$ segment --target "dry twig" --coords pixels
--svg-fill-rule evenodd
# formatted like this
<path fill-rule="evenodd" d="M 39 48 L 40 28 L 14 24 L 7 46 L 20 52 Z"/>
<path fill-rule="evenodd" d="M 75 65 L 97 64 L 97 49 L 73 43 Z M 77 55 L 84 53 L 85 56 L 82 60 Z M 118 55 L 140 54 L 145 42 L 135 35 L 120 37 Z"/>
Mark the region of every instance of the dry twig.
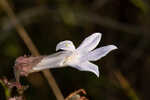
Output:
<path fill-rule="evenodd" d="M 76 91 L 70 94 L 68 94 L 70 95 L 66 97 L 65 100 L 89 100 L 84 96 L 80 96 L 80 92 L 81 93 L 85 95 L 87 94 L 85 90 L 84 89 L 80 89 Z"/>

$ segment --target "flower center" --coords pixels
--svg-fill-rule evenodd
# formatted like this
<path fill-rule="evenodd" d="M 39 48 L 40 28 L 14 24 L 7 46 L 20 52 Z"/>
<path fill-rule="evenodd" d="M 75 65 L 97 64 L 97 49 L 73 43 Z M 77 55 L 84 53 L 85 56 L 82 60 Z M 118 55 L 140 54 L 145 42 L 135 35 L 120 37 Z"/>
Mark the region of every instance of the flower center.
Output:
<path fill-rule="evenodd" d="M 71 56 L 66 57 L 63 63 L 62 63 L 64 66 L 69 64 L 76 63 L 77 62 L 79 57 L 79 53 L 75 51 L 70 55 Z"/>

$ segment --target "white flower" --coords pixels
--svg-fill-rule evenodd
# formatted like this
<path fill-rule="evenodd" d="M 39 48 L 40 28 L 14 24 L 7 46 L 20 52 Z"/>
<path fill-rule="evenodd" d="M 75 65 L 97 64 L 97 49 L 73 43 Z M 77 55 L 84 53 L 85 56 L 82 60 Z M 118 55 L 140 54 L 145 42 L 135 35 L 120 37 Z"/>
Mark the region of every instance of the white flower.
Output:
<path fill-rule="evenodd" d="M 81 71 L 89 71 L 94 73 L 98 77 L 99 77 L 99 73 L 98 66 L 90 62 L 91 61 L 96 61 L 103 57 L 111 51 L 118 48 L 114 45 L 110 45 L 102 47 L 95 49 L 96 47 L 99 43 L 101 39 L 101 33 L 94 33 L 85 39 L 77 49 L 75 47 L 71 40 L 70 42 L 69 40 L 63 41 L 57 44 L 56 49 L 56 51 L 60 50 L 60 49 L 64 51 L 61 51 L 52 55 L 46 57 L 38 64 L 32 69 L 35 70 L 39 70 L 49 68 L 58 68 L 66 66 L 70 66 L 77 69 Z"/>

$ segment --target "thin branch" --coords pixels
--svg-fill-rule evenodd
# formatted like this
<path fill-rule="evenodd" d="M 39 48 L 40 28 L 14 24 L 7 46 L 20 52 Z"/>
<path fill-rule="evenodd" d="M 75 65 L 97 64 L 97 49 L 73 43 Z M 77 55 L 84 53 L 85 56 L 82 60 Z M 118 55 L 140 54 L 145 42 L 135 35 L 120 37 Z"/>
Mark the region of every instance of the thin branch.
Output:
<path fill-rule="evenodd" d="M 3 9 L 8 15 L 15 26 L 15 27 L 18 32 L 18 33 L 20 36 L 22 38 L 29 49 L 34 56 L 38 56 L 40 55 L 37 49 L 30 38 L 22 25 L 20 24 L 19 23 L 13 11 L 9 5 L 7 1 L 8 0 L 1 0 L 1 1 L 0 3 Z M 48 81 L 48 82 L 52 89 L 57 99 L 58 100 L 64 100 L 64 98 L 59 88 L 58 87 L 56 82 L 52 75 L 49 71 L 50 70 L 46 70 L 42 71 L 45 77 Z"/>

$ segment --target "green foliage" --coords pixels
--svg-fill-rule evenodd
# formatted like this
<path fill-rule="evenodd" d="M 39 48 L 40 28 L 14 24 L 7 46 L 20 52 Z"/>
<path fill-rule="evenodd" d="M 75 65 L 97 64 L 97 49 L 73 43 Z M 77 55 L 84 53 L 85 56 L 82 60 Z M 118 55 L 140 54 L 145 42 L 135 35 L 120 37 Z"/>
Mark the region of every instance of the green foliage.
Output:
<path fill-rule="evenodd" d="M 145 14 L 147 12 L 149 8 L 147 4 L 142 0 L 130 0 L 132 4 L 133 3 L 136 7 L 140 8 Z"/>

